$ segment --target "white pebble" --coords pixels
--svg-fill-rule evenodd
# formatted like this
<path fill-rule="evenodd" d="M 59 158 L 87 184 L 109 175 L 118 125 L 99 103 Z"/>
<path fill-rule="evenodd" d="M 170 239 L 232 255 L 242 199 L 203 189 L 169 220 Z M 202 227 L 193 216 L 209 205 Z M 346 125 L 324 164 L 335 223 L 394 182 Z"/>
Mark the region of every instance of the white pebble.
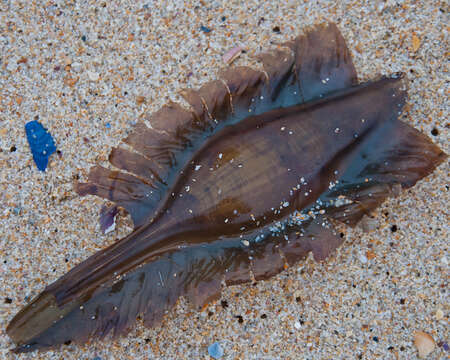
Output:
<path fill-rule="evenodd" d="M 71 70 L 72 70 L 77 73 L 80 73 L 82 70 L 82 64 L 78 62 L 75 62 L 71 64 Z"/>
<path fill-rule="evenodd" d="M 89 71 L 87 71 L 88 78 L 92 81 L 98 81 L 99 79 L 99 74 L 95 72 Z"/>

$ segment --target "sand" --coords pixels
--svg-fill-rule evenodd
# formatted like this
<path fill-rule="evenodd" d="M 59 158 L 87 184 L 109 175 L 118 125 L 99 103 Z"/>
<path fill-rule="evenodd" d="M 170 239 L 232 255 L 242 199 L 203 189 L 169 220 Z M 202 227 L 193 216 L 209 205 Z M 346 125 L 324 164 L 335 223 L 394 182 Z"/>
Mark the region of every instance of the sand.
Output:
<path fill-rule="evenodd" d="M 419 355 L 413 343 L 416 330 L 429 333 L 437 344 L 429 359 L 448 358 L 445 346 L 448 341 L 448 238 L 449 168 L 447 162 L 413 188 L 386 203 L 374 213 L 376 230 L 366 234 L 359 228 L 345 230 L 345 244 L 325 263 L 316 263 L 310 259 L 265 282 L 225 289 L 220 301 L 197 313 L 184 300 L 167 315 L 161 326 L 149 330 L 139 324 L 125 337 L 80 346 L 72 344 L 53 351 L 15 356 L 8 351 L 14 346 L 5 333 L 7 324 L 20 308 L 52 282 L 86 257 L 131 231 L 131 222 L 122 215 L 115 231 L 105 236 L 99 231 L 98 214 L 104 201 L 95 197 L 79 198 L 73 191 L 73 182 L 78 176 L 84 180 L 90 167 L 105 161 L 112 146 L 117 146 L 142 114 L 156 110 L 170 99 L 179 100 L 178 92 L 185 87 L 195 87 L 215 77 L 218 70 L 225 66 L 221 56 L 237 45 L 246 50 L 233 65 L 253 64 L 252 56 L 276 43 L 293 38 L 306 26 L 327 19 L 337 23 L 347 41 L 361 80 L 398 71 L 404 71 L 409 81 L 409 101 L 403 119 L 425 133 L 449 154 L 448 129 L 448 5 L 441 1 L 344 1 L 336 5 L 329 1 L 201 1 L 193 3 L 153 1 L 33 1 L 3 1 L 0 5 L 0 205 L 0 358 L 13 359 L 209 359 L 207 347 L 217 341 L 224 350 L 223 359 L 415 359 Z M 24 123 L 37 118 L 54 136 L 59 153 L 53 155 L 46 173 L 38 171 L 32 159 L 24 131 Z"/>

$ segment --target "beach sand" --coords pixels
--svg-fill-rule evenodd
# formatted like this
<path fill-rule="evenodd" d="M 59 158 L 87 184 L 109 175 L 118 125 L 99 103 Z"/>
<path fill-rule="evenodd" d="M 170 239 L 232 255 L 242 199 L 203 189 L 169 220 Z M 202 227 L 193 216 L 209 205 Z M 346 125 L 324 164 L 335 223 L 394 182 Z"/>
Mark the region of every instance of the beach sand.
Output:
<path fill-rule="evenodd" d="M 449 356 L 444 348 L 448 341 L 448 305 L 449 173 L 448 161 L 414 187 L 382 205 L 374 214 L 376 230 L 365 234 L 358 228 L 345 228 L 345 244 L 324 263 L 316 263 L 309 258 L 268 281 L 224 289 L 221 300 L 198 313 L 184 300 L 168 313 L 161 326 L 149 330 L 139 323 L 128 335 L 115 340 L 94 341 L 86 345 L 68 345 L 54 351 L 15 355 L 9 352 L 14 345 L 4 332 L 8 322 L 33 297 L 79 262 L 132 230 L 129 218 L 121 216 L 114 232 L 104 236 L 99 229 L 98 215 L 104 200 L 92 197 L 80 198 L 73 192 L 73 183 L 78 176 L 83 180 L 94 163 L 105 164 L 111 147 L 118 145 L 143 113 L 155 111 L 169 100 L 179 101 L 179 91 L 187 86 L 195 88 L 216 77 L 217 71 L 225 66 L 221 57 L 238 44 L 246 50 L 232 65 L 253 65 L 252 56 L 296 36 L 307 26 L 327 20 L 335 22 L 341 30 L 351 52 L 361 81 L 399 71 L 405 72 L 409 83 L 409 99 L 402 119 L 432 138 L 445 152 L 449 153 L 448 5 L 443 1 L 339 1 L 337 6 L 330 1 L 200 1 L 191 3 L 154 1 L 3 1 L 0 5 L 0 295 L 0 358 L 12 359 L 209 359 L 207 346 L 219 341 L 224 351 L 223 359 L 417 359 L 417 350 L 413 343 L 416 330 L 431 334 L 437 345 L 428 359 L 443 359 Z M 52 155 L 47 172 L 41 172 L 35 167 L 25 135 L 24 124 L 37 118 L 54 137 L 59 153 Z"/>

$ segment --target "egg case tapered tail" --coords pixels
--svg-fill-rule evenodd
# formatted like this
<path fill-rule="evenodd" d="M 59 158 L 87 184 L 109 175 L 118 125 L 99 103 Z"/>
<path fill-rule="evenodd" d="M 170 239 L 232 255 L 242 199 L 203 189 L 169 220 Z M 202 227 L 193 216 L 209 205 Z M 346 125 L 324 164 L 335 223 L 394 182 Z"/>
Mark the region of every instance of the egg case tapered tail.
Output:
<path fill-rule="evenodd" d="M 445 154 L 424 135 L 398 119 L 407 96 L 405 78 L 399 74 L 360 84 L 344 39 L 334 24 L 315 26 L 278 49 L 262 54 L 260 58 L 264 71 L 243 67 L 232 68 L 219 73 L 219 79 L 206 84 L 198 90 L 183 90 L 190 109 L 172 102 L 146 118 L 151 127 L 141 121 L 124 141 L 129 148 L 113 148 L 109 160 L 117 171 L 98 166 L 92 169 L 87 183 L 77 184 L 76 190 L 81 195 L 96 195 L 110 200 L 129 211 L 136 228 L 131 234 L 87 259 L 49 286 L 10 322 L 7 331 L 20 352 L 52 347 L 72 341 L 84 342 L 91 338 L 124 334 L 141 317 L 146 325 L 154 326 L 182 295 L 199 307 L 220 296 L 222 286 L 270 278 L 312 253 L 316 260 L 323 260 L 342 242 L 330 220 L 336 220 L 352 226 L 395 193 L 398 187 L 408 188 L 427 175 L 446 158 Z"/>

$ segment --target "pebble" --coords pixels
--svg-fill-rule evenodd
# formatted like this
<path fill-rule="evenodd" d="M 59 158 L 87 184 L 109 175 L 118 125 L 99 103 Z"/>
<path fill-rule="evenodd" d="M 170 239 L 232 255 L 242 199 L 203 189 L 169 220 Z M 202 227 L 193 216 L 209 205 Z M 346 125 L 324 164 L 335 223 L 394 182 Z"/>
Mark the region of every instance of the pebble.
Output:
<path fill-rule="evenodd" d="M 438 321 L 443 319 L 444 318 L 444 314 L 442 309 L 438 308 L 440 309 L 437 309 L 435 316 Z"/>
<path fill-rule="evenodd" d="M 412 37 L 412 50 L 415 52 L 417 52 L 420 47 L 421 43 L 421 40 L 419 38 L 416 34 L 413 34 Z"/>
<path fill-rule="evenodd" d="M 82 70 L 82 64 L 78 62 L 75 62 L 71 64 L 71 70 L 72 70 L 77 73 L 80 73 Z"/>
<path fill-rule="evenodd" d="M 359 258 L 360 262 L 364 264 L 366 264 L 368 261 L 368 259 L 365 255 L 361 254 Z"/>
<path fill-rule="evenodd" d="M 18 64 L 17 66 L 17 62 L 14 58 L 10 58 L 8 62 L 6 68 L 7 70 L 11 72 L 15 72 L 17 70 Z"/>
<path fill-rule="evenodd" d="M 89 80 L 94 81 L 98 81 L 100 77 L 98 73 L 90 71 L 87 71 L 87 73 Z"/>
<path fill-rule="evenodd" d="M 416 331 L 414 339 L 414 343 L 418 351 L 419 357 L 422 358 L 426 358 L 428 355 L 432 353 L 435 348 L 435 342 L 434 340 L 429 334 L 422 331 Z"/>

